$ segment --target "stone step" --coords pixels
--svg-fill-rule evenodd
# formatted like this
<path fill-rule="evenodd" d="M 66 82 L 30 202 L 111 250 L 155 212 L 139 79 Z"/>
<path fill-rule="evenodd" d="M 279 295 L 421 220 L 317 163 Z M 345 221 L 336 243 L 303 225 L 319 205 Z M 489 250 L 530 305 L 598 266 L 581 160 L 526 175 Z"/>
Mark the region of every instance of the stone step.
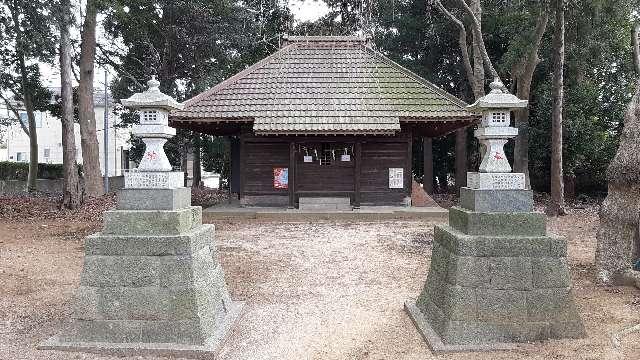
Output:
<path fill-rule="evenodd" d="M 301 210 L 312 211 L 310 210 L 325 211 L 349 211 L 353 210 L 351 206 L 350 205 L 334 204 L 309 204 L 305 205 L 300 205 L 299 208 Z"/>
<path fill-rule="evenodd" d="M 177 235 L 184 234 L 198 227 L 202 224 L 202 208 L 197 206 L 178 210 L 111 210 L 104 212 L 103 216 L 104 220 L 103 235 Z"/>
<path fill-rule="evenodd" d="M 516 213 L 482 213 L 472 211 L 458 207 L 452 207 L 449 212 L 449 225 L 453 228 L 467 235 L 524 236 L 542 236 L 546 235 L 546 216 L 541 213 L 530 212 Z"/>
<path fill-rule="evenodd" d="M 307 205 L 308 204 L 335 204 L 350 205 L 350 197 L 299 197 L 299 203 Z"/>
<path fill-rule="evenodd" d="M 99 233 L 88 236 L 85 241 L 85 256 L 97 255 L 110 256 L 151 256 L 190 255 L 200 250 L 205 247 L 209 248 L 215 231 L 214 225 L 206 224 L 180 235 L 111 235 Z M 215 253 L 216 249 L 212 246 L 211 250 Z"/>
<path fill-rule="evenodd" d="M 352 210 L 350 202 L 350 198 L 346 197 L 342 198 L 336 197 L 301 197 L 299 200 L 299 209 L 302 210 L 332 211 L 348 211 Z"/>

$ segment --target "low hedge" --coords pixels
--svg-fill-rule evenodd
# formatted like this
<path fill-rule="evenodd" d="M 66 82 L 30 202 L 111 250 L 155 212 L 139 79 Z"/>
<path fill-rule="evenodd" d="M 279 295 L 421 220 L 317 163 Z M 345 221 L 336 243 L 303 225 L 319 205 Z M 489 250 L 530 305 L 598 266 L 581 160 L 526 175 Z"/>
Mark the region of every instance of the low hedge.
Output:
<path fill-rule="evenodd" d="M 19 180 L 26 181 L 28 176 L 29 168 L 29 163 L 17 162 L 8 162 L 0 162 L 0 180 Z M 42 164 L 38 164 L 38 179 L 58 179 L 63 178 L 63 168 L 62 164 Z"/>

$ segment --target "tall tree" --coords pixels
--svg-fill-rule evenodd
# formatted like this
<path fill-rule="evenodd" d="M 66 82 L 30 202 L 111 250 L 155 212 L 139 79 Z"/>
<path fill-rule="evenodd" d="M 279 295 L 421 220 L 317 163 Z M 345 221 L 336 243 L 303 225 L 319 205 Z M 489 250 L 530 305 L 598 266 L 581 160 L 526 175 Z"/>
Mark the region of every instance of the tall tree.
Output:
<path fill-rule="evenodd" d="M 62 206 L 68 209 L 74 209 L 78 207 L 82 200 L 76 160 L 74 121 L 73 91 L 72 84 L 72 47 L 69 29 L 71 25 L 71 5 L 70 0 L 60 0 L 58 19 L 60 32 L 59 54 L 61 85 L 61 95 L 62 111 L 61 115 L 62 131 L 63 161 L 63 195 Z"/>
<path fill-rule="evenodd" d="M 84 22 L 82 27 L 80 61 L 80 76 L 78 90 L 79 119 L 82 151 L 85 191 L 87 196 L 99 196 L 104 194 L 104 190 L 100 166 L 99 151 L 99 147 L 97 138 L 96 123 L 94 105 L 94 76 L 96 49 L 96 31 L 98 7 L 97 0 L 87 0 Z"/>
<path fill-rule="evenodd" d="M 539 57 L 539 51 L 547 26 L 549 20 L 547 0 L 540 1 L 539 9 L 536 21 L 535 30 L 530 34 L 533 36 L 523 36 L 522 40 L 526 42 L 522 49 L 523 53 L 517 61 L 512 65 L 511 72 L 516 89 L 515 93 L 518 98 L 529 101 L 531 98 L 531 90 L 534 73 L 541 60 Z M 515 140 L 514 157 L 514 172 L 525 173 L 526 187 L 530 189 L 529 150 L 529 120 L 530 110 L 527 106 L 526 108 L 515 111 L 515 125 L 518 129 L 518 135 Z"/>
<path fill-rule="evenodd" d="M 27 124 L 20 123 L 29 137 L 29 171 L 27 185 L 28 192 L 35 191 L 38 168 L 38 154 L 37 131 L 35 111 L 42 99 L 42 95 L 51 95 L 40 85 L 40 76 L 37 64 L 27 64 L 32 60 L 50 62 L 55 55 L 55 35 L 48 17 L 51 11 L 51 5 L 48 1 L 40 0 L 27 1 L 21 0 L 4 1 L 0 9 L 0 62 L 3 66 L 3 72 L 0 76 L 0 94 L 7 106 L 11 108 L 15 115 L 22 121 L 15 106 L 11 103 L 11 99 L 1 93 L 7 91 L 11 93 L 13 100 L 20 102 L 26 111 L 27 117 Z"/>
<path fill-rule="evenodd" d="M 635 26 L 632 35 L 632 43 L 634 58 L 633 58 L 637 73 L 640 74 L 640 22 L 638 22 Z"/>
<path fill-rule="evenodd" d="M 547 0 L 542 0 L 533 5 L 523 2 L 511 4 L 493 4 L 489 1 L 490 13 L 504 13 L 513 17 L 518 15 L 518 33 L 523 34 L 511 40 L 506 56 L 511 62 L 510 70 L 512 78 L 512 88 L 518 97 L 526 100 L 530 99 L 532 81 L 535 70 L 540 61 L 538 54 L 547 25 L 548 19 Z M 485 70 L 492 78 L 499 77 L 488 54 L 483 36 L 482 21 L 482 4 L 480 0 L 457 0 L 453 2 L 457 5 L 450 9 L 445 7 L 439 0 L 432 0 L 433 5 L 454 23 L 459 32 L 458 43 L 462 56 L 464 66 L 475 100 L 485 94 Z M 525 173 L 529 183 L 528 158 L 528 128 L 529 108 L 516 112 L 515 124 L 519 129 L 519 135 L 516 139 L 516 146 L 514 158 L 514 170 Z M 463 152 L 467 147 L 461 144 L 467 138 L 459 131 L 456 137 L 456 159 L 464 156 Z M 456 171 L 457 182 L 464 182 L 464 165 L 461 160 L 457 160 Z M 529 14 L 537 11 L 537 15 L 533 19 L 534 26 L 527 28 L 522 28 L 523 18 L 531 19 L 531 15 L 525 16 L 519 14 Z M 467 28 L 471 29 L 472 45 L 468 46 L 468 37 Z M 464 14 L 466 21 L 460 15 L 456 15 L 454 11 Z M 468 54 L 471 47 L 472 55 Z"/>
<path fill-rule="evenodd" d="M 636 78 L 633 68 L 632 54 L 630 38 L 633 28 L 629 19 L 634 10 L 639 8 L 640 2 L 633 0 L 613 0 L 605 1 L 580 0 L 565 8 L 565 44 L 566 60 L 564 77 L 565 89 L 563 120 L 563 171 L 566 179 L 575 177 L 575 188 L 577 192 L 606 192 L 607 167 L 615 155 L 627 106 L 635 90 Z M 551 121 L 553 105 L 552 92 L 552 61 L 541 62 L 535 76 L 532 88 L 531 111 L 529 129 L 529 154 L 532 185 L 537 191 L 550 191 L 551 147 Z M 541 59 L 553 59 L 552 41 L 544 39 L 540 53 Z M 567 194 L 572 190 L 567 187 Z"/>
<path fill-rule="evenodd" d="M 461 52 L 465 71 L 475 100 L 485 95 L 485 71 L 486 69 L 493 78 L 499 77 L 488 55 L 482 34 L 482 9 L 480 0 L 461 0 L 457 1 L 462 13 L 461 15 L 457 15 L 447 8 L 438 0 L 434 0 L 433 3 L 439 11 L 443 13 L 458 29 L 459 34 L 458 39 L 458 45 Z M 466 185 L 466 179 L 468 168 L 467 148 L 468 128 L 457 130 L 455 138 L 456 139 L 455 152 L 455 175 L 456 189 Z M 472 56 L 469 53 L 467 26 L 462 19 L 467 19 L 470 24 L 471 30 L 471 44 Z"/>
<path fill-rule="evenodd" d="M 565 53 L 565 42 L 564 37 L 565 31 L 564 0 L 556 0 L 555 9 L 555 24 L 553 45 L 554 51 L 553 88 L 552 136 L 551 157 L 551 200 L 548 205 L 547 209 L 547 213 L 554 216 L 562 215 L 566 214 L 564 196 L 563 161 L 563 120 L 564 98 L 564 75 Z"/>
<path fill-rule="evenodd" d="M 181 1 L 126 0 L 116 1 L 107 15 L 104 24 L 108 35 L 120 39 L 126 46 L 122 49 L 100 46 L 100 60 L 111 64 L 119 74 L 119 78 L 112 87 L 115 98 L 124 98 L 140 90 L 138 83 L 156 73 L 163 92 L 183 101 L 218 83 L 252 63 L 277 50 L 279 46 L 279 35 L 288 32 L 293 18 L 287 7 L 279 3 L 254 0 L 239 2 L 230 0 L 212 1 L 207 0 Z M 171 139 L 166 147 L 169 158 L 174 166 L 179 166 L 187 148 L 195 148 L 196 137 L 190 132 L 179 130 L 177 136 Z"/>

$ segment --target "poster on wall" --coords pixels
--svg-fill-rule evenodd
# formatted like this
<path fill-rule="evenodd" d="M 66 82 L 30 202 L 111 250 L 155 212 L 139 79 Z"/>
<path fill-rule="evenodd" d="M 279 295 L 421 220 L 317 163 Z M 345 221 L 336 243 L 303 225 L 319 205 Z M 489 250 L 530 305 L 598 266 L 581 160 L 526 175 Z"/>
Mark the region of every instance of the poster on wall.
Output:
<path fill-rule="evenodd" d="M 276 189 L 288 189 L 288 168 L 274 168 L 274 178 L 273 182 L 275 190 Z"/>
<path fill-rule="evenodd" d="M 403 189 L 404 187 L 404 169 L 402 168 L 389 168 L 389 188 L 392 189 Z"/>

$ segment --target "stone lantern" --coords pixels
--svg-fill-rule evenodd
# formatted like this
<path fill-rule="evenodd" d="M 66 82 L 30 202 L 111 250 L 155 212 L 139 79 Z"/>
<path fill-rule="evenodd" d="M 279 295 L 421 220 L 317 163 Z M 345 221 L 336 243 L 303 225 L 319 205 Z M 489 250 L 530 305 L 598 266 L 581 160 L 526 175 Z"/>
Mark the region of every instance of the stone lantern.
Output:
<path fill-rule="evenodd" d="M 128 108 L 138 110 L 140 118 L 140 124 L 134 126 L 133 133 L 141 138 L 146 146 L 144 155 L 137 169 L 125 175 L 125 188 L 175 188 L 184 186 L 184 172 L 173 172 L 163 147 L 167 140 L 176 135 L 176 130 L 168 126 L 168 117 L 171 110 L 182 109 L 183 105 L 159 90 L 160 83 L 154 77 L 147 83 L 149 87 L 145 92 L 135 94 L 129 98 L 121 101 L 122 105 Z"/>
<path fill-rule="evenodd" d="M 170 110 L 183 108 L 181 104 L 159 91 L 159 82 L 154 79 L 148 82 L 149 89 L 122 101 L 123 105 L 140 111 L 140 124 L 135 126 L 134 132 L 141 137 L 146 145 L 145 154 L 139 168 L 125 174 L 125 188 L 118 195 L 117 208 L 103 213 L 104 225 L 102 231 L 86 238 L 84 247 L 85 253 L 80 285 L 75 293 L 69 325 L 38 348 L 71 351 L 82 351 L 121 355 L 155 355 L 173 357 L 213 357 L 240 314 L 243 304 L 231 300 L 213 242 L 214 225 L 202 224 L 202 208 L 191 205 L 191 189 L 183 186 L 183 172 L 173 172 L 162 146 L 175 134 L 175 130 L 167 125 Z"/>
<path fill-rule="evenodd" d="M 507 189 L 525 189 L 525 175 L 511 173 L 512 170 L 504 151 L 504 146 L 510 138 L 515 138 L 518 134 L 518 130 L 510 125 L 510 114 L 512 110 L 520 109 L 528 107 L 528 101 L 519 99 L 515 96 L 505 91 L 503 84 L 497 77 L 490 86 L 491 90 L 489 94 L 477 100 L 474 104 L 469 106 L 468 110 L 482 113 L 482 119 L 480 127 L 474 133 L 484 147 L 484 154 L 478 173 L 473 172 L 468 174 L 468 187 L 474 189 L 488 189 L 492 190 Z"/>
<path fill-rule="evenodd" d="M 405 309 L 424 338 L 434 352 L 469 351 L 480 351 L 512 348 L 517 343 L 555 339 L 584 337 L 585 331 L 573 300 L 570 278 L 566 259 L 567 247 L 565 239 L 547 233 L 545 214 L 534 212 L 532 190 L 525 190 L 525 174 L 513 173 L 504 152 L 504 145 L 517 134 L 517 129 L 510 126 L 510 110 L 527 107 L 527 101 L 521 100 L 505 91 L 503 84 L 497 78 L 491 85 L 491 91 L 468 108 L 482 114 L 481 126 L 474 133 L 486 149 L 479 172 L 468 172 L 468 186 L 460 189 L 459 205 L 450 209 L 448 225 L 436 225 L 430 269 L 423 290 L 416 299 L 409 299 L 405 304 Z"/>

